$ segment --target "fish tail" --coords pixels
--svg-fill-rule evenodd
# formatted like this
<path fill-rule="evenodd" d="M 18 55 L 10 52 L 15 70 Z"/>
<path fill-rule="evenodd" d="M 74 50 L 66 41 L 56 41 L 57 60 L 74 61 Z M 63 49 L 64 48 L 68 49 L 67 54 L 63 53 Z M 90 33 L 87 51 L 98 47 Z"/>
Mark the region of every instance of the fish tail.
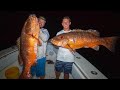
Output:
<path fill-rule="evenodd" d="M 32 75 L 31 77 L 30 69 L 29 65 L 28 67 L 24 66 L 23 69 L 23 70 L 19 78 L 20 79 L 31 79 Z"/>
<path fill-rule="evenodd" d="M 118 38 L 119 37 L 106 37 L 102 38 L 102 45 L 104 46 L 112 52 L 115 52 L 115 48 L 116 42 Z"/>
<path fill-rule="evenodd" d="M 24 72 L 23 71 L 19 77 L 19 79 L 31 79 L 31 77 L 32 77 L 30 73 Z"/>

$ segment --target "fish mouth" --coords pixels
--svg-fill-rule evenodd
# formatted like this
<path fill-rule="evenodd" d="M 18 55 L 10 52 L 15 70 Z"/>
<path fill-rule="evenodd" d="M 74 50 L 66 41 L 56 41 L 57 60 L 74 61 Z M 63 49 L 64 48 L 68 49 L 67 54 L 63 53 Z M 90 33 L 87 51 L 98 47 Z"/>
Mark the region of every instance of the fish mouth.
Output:
<path fill-rule="evenodd" d="M 50 39 L 50 42 L 54 45 L 58 46 L 55 40 L 54 39 Z"/>
<path fill-rule="evenodd" d="M 52 39 L 48 40 L 53 44 L 54 44 L 54 40 Z"/>
<path fill-rule="evenodd" d="M 48 41 L 52 44 L 50 45 L 53 45 L 57 50 L 59 46 L 57 46 L 57 45 L 53 43 L 53 39 L 51 39 Z"/>
<path fill-rule="evenodd" d="M 30 14 L 29 17 L 30 21 L 37 21 L 38 23 L 38 20 L 35 14 Z"/>
<path fill-rule="evenodd" d="M 37 16 L 34 14 L 32 14 L 29 16 L 35 18 Z"/>
<path fill-rule="evenodd" d="M 51 39 L 48 41 L 52 43 L 52 39 Z"/>

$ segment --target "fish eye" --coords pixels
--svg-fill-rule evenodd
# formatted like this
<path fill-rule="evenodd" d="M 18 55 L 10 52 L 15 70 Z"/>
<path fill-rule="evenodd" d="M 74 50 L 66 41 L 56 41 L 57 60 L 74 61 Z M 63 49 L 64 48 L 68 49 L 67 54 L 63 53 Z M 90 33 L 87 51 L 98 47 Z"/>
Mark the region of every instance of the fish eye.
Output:
<path fill-rule="evenodd" d="M 61 36 L 60 39 L 63 39 L 63 36 Z"/>

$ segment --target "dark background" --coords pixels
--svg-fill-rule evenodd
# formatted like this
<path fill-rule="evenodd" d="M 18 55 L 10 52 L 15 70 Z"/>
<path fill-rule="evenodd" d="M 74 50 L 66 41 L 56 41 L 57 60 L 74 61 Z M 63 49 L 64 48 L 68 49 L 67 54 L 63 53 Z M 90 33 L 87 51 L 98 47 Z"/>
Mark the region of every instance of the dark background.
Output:
<path fill-rule="evenodd" d="M 61 30 L 62 29 L 61 22 L 62 18 L 65 16 L 70 16 L 70 17 L 72 21 L 71 29 L 79 28 L 82 29 L 94 29 L 99 31 L 102 37 L 103 36 L 119 36 L 120 34 L 119 30 L 120 30 L 119 24 L 120 22 L 120 13 L 108 10 L 109 11 L 97 11 L 91 10 L 91 11 L 67 10 L 61 11 L 63 10 L 58 11 L 52 10 L 54 11 L 48 10 L 44 10 L 46 11 L 1 11 L 0 14 L 0 29 L 1 37 L 0 39 L 2 43 L 1 44 L 0 50 L 15 44 L 16 39 L 20 36 L 21 30 L 26 20 L 30 14 L 36 14 L 37 18 L 38 17 L 41 15 L 46 17 L 47 21 L 46 25 L 45 26 L 49 31 L 51 37 L 55 36 L 57 32 Z"/>
<path fill-rule="evenodd" d="M 51 4 L 51 0 L 50 2 L 48 2 L 47 8 L 46 8 L 40 4 L 35 4 L 34 8 L 32 8 L 30 7 L 33 7 L 32 4 L 24 4 L 23 9 L 24 10 L 19 10 L 22 8 L 18 8 L 16 4 L 16 6 L 9 10 L 9 8 L 11 8 L 11 3 L 9 7 L 8 5 L 7 11 L 6 8 L 0 11 L 0 50 L 2 50 L 10 47 L 16 44 L 16 41 L 19 36 L 20 36 L 22 28 L 26 20 L 30 14 L 36 14 L 37 17 L 41 16 L 41 15 L 46 17 L 47 21 L 45 28 L 47 28 L 50 34 L 50 38 L 51 38 L 56 35 L 56 33 L 62 29 L 61 22 L 62 18 L 65 16 L 70 16 L 70 17 L 72 21 L 71 29 L 79 28 L 80 29 L 94 29 L 99 31 L 101 36 L 101 37 L 108 36 L 120 36 L 120 10 L 116 9 L 117 5 L 114 6 L 114 3 L 110 4 L 108 2 L 104 4 L 102 2 L 98 4 L 89 4 L 89 1 L 86 5 L 86 3 L 83 5 L 82 3 L 76 4 L 70 4 L 66 6 L 66 3 L 55 4 Z M 83 56 L 90 62 L 95 66 L 104 74 L 109 78 L 120 78 L 120 40 L 118 40 L 116 46 L 116 51 L 113 53 L 111 52 L 103 46 L 100 46 L 100 50 L 98 51 L 96 51 L 92 49 L 87 49 L 81 48 L 83 49 L 78 49 L 77 52 L 78 52 Z M 17 4 L 21 7 L 23 6 L 21 4 Z M 26 5 L 28 5 L 30 8 L 28 9 Z M 114 9 L 110 7 L 115 7 L 115 9 Z M 39 8 L 36 7 L 39 5 Z M 58 0 L 57 3 L 59 3 Z M 105 8 L 105 9 L 103 8 L 104 6 Z M 53 6 L 52 8 L 50 7 Z M 60 8 L 63 7 L 62 9 Z M 15 9 L 17 8 L 18 10 Z"/>

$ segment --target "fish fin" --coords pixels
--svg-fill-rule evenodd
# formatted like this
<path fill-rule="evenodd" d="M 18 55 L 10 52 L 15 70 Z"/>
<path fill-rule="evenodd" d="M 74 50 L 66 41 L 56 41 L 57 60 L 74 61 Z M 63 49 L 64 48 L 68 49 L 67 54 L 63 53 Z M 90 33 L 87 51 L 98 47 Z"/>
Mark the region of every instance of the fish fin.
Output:
<path fill-rule="evenodd" d="M 99 46 L 93 46 L 95 47 L 91 47 L 93 49 L 97 51 L 99 51 Z M 86 46 L 83 47 L 86 48 L 91 48 L 87 46 Z"/>
<path fill-rule="evenodd" d="M 18 50 L 20 50 L 20 37 L 18 37 L 16 42 L 17 48 L 18 46 Z"/>
<path fill-rule="evenodd" d="M 91 49 L 93 49 L 97 51 L 99 51 L 99 46 L 96 46 Z"/>
<path fill-rule="evenodd" d="M 99 36 L 100 36 L 100 34 L 97 30 L 89 29 L 85 31 L 88 32 L 94 35 Z"/>
<path fill-rule="evenodd" d="M 87 32 L 92 34 L 96 36 L 100 36 L 100 33 L 96 30 L 90 29 L 86 30 L 78 29 L 73 29 L 72 33 L 73 32 Z"/>
<path fill-rule="evenodd" d="M 76 50 L 72 48 L 71 48 L 69 44 L 67 44 L 68 49 L 72 52 L 76 52 Z"/>
<path fill-rule="evenodd" d="M 104 46 L 112 52 L 115 52 L 115 46 L 116 42 L 119 37 L 104 37 L 106 38 L 102 38 L 102 45 Z"/>
<path fill-rule="evenodd" d="M 69 44 L 65 45 L 67 46 L 70 52 L 72 52 L 72 53 L 75 57 L 74 53 L 77 51 L 75 49 L 71 48 Z"/>
<path fill-rule="evenodd" d="M 88 46 L 84 46 L 84 48 L 90 48 Z"/>
<path fill-rule="evenodd" d="M 64 47 L 64 48 L 71 49 L 71 48 L 67 43 Z"/>
<path fill-rule="evenodd" d="M 18 55 L 18 59 L 19 65 L 23 65 L 23 62 L 21 57 L 19 53 Z"/>
<path fill-rule="evenodd" d="M 42 45 L 42 44 L 40 40 L 38 39 L 37 39 L 39 47 L 40 46 Z"/>
<path fill-rule="evenodd" d="M 37 65 L 37 61 L 35 61 L 32 66 L 36 66 Z"/>
<path fill-rule="evenodd" d="M 72 52 L 76 52 L 76 50 L 74 49 L 68 49 Z"/>
<path fill-rule="evenodd" d="M 24 71 L 23 70 L 19 77 L 19 79 L 31 79 L 32 77 L 33 76 L 29 73 Z"/>
<path fill-rule="evenodd" d="M 35 39 L 37 40 L 39 46 L 41 46 L 41 43 L 39 39 L 33 34 L 26 34 L 30 36 L 31 36 Z"/>

